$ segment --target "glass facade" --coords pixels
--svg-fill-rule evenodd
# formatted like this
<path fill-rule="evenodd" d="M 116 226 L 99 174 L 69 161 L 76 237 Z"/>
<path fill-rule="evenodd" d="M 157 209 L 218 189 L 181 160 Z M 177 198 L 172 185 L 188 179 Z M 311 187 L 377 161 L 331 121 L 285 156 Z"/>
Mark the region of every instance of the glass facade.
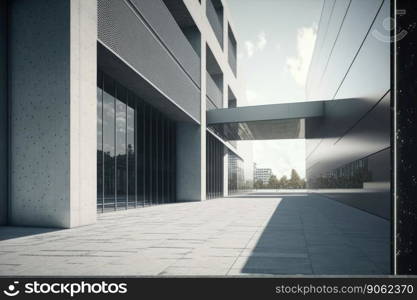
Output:
<path fill-rule="evenodd" d="M 223 184 L 224 156 L 225 152 L 223 144 L 211 134 L 212 133 L 207 132 L 206 139 L 206 195 L 207 199 L 211 199 L 221 197 L 223 197 Z"/>
<path fill-rule="evenodd" d="M 311 180 L 309 180 L 308 185 L 311 188 L 363 188 L 364 182 L 368 182 L 372 181 L 372 173 L 368 167 L 368 157 L 361 159 L 351 162 L 331 171 Z"/>
<path fill-rule="evenodd" d="M 176 135 L 175 122 L 171 120 L 154 108 L 140 99 L 133 93 L 124 87 L 109 76 L 99 71 L 98 75 L 97 100 L 97 210 L 101 212 L 140 207 L 141 206 L 175 202 L 176 198 L 175 185 Z"/>
<path fill-rule="evenodd" d="M 243 160 L 235 154 L 228 150 L 228 191 L 229 195 L 235 194 L 241 192 L 243 192 L 249 189 L 245 181 Z"/>

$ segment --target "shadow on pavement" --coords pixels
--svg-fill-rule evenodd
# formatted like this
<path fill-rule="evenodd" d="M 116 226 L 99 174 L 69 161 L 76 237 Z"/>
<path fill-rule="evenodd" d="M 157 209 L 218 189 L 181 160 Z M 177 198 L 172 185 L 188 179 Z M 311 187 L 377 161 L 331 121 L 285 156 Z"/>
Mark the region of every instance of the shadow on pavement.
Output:
<path fill-rule="evenodd" d="M 242 269 L 242 273 L 278 275 L 288 274 L 295 275 L 299 274 L 336 275 L 358 275 L 389 274 L 391 265 L 390 260 L 391 255 L 390 240 L 390 223 L 382 218 L 326 198 L 316 194 L 292 194 L 286 195 L 278 192 L 274 197 L 282 199 L 271 216 L 263 231 L 253 238 L 245 254 L 248 258 Z M 243 198 L 257 198 L 262 196 L 247 195 Z M 269 192 L 267 198 L 273 197 Z"/>
<path fill-rule="evenodd" d="M 55 228 L 51 228 L 29 227 L 25 227 L 5 226 L 0 226 L 0 241 L 18 238 L 27 236 L 31 236 L 52 232 L 62 230 L 62 229 Z"/>

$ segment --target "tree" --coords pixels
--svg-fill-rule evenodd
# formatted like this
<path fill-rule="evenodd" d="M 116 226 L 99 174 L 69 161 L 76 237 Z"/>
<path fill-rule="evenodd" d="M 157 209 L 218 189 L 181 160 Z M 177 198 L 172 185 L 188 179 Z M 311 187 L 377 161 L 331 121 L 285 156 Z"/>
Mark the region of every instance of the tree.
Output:
<path fill-rule="evenodd" d="M 280 188 L 284 189 L 288 188 L 288 183 L 289 185 L 288 179 L 286 175 L 285 175 L 281 177 L 280 181 L 279 185 L 280 183 Z"/>
<path fill-rule="evenodd" d="M 279 187 L 279 182 L 276 176 L 275 175 L 271 175 L 269 179 L 268 186 L 271 189 L 278 189 Z"/>
<path fill-rule="evenodd" d="M 256 189 L 260 189 L 263 188 L 263 181 L 261 180 L 256 180 L 254 184 L 254 188 Z"/>
<path fill-rule="evenodd" d="M 303 184 L 301 179 L 299 175 L 295 169 L 292 169 L 291 172 L 291 176 L 289 182 L 289 188 L 297 189 L 302 188 Z"/>

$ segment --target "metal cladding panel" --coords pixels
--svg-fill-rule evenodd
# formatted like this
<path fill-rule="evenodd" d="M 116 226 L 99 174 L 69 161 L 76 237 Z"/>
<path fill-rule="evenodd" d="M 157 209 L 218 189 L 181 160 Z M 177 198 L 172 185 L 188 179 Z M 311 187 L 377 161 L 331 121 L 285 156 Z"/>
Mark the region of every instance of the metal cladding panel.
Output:
<path fill-rule="evenodd" d="M 369 31 L 378 12 L 386 17 L 384 10 L 389 15 L 389 0 L 388 5 L 384 5 L 384 8 L 380 11 L 382 0 L 374 1 L 353 0 L 346 14 L 344 22 L 339 26 L 340 32 L 334 39 L 334 41 L 328 41 L 324 40 L 322 45 L 317 45 L 317 49 L 327 49 L 326 43 L 331 42 L 333 49 L 331 53 L 323 51 L 319 54 L 325 58 L 318 61 L 314 68 L 319 71 L 314 74 L 320 79 L 314 86 L 310 86 L 310 92 L 309 97 L 315 99 L 329 99 L 338 98 L 337 93 L 339 86 L 343 83 L 344 77 L 355 57 L 357 52 L 361 51 L 362 44 L 365 39 L 370 37 Z M 338 14 L 339 18 L 344 17 L 332 8 L 332 15 Z M 334 28 L 323 28 L 327 33 L 332 32 Z M 320 69 L 324 62 L 328 65 L 325 70 Z M 377 21 L 373 24 L 377 25 Z M 314 59 L 320 59 L 319 57 Z"/>
<path fill-rule="evenodd" d="M 140 74 L 184 110 L 191 115 L 198 121 L 200 120 L 200 88 L 193 82 L 184 68 L 166 47 L 162 40 L 153 29 L 149 27 L 131 4 L 127 1 L 120 1 L 98 0 L 98 39 L 130 65 L 134 70 Z M 155 9 L 161 9 L 161 7 L 156 6 Z M 147 101 L 152 101 L 152 99 L 143 99 Z M 170 26 L 166 22 L 166 26 Z"/>
<path fill-rule="evenodd" d="M 200 59 L 186 38 L 162 0 L 131 0 L 130 2 L 134 5 L 152 28 L 164 42 L 185 70 L 198 86 L 200 86 L 201 69 Z"/>
<path fill-rule="evenodd" d="M 336 39 L 338 39 L 340 33 L 340 29 L 346 17 L 347 11 L 353 1 L 347 0 L 340 0 L 332 1 L 326 1 L 325 5 L 331 5 L 331 9 L 327 10 L 322 18 L 323 26 L 327 25 L 326 29 L 321 30 L 321 39 L 317 45 L 317 56 L 315 60 L 314 73 L 315 74 L 311 74 L 312 86 L 314 87 L 321 84 L 321 80 L 328 66 L 329 59 L 333 52 Z"/>
<path fill-rule="evenodd" d="M 310 79 L 309 93 L 315 97 L 335 100 L 327 102 L 324 108 L 324 117 L 320 119 L 310 119 L 306 121 L 306 135 L 315 138 L 307 139 L 306 144 L 306 163 L 307 175 L 309 179 L 317 177 L 351 162 L 367 157 L 371 157 L 382 150 L 389 151 L 390 143 L 390 44 L 379 37 L 384 34 L 389 37 L 389 33 L 384 27 L 384 22 L 390 15 L 390 1 L 357 1 L 353 0 L 350 5 L 340 31 L 338 38 L 334 40 L 333 52 L 327 52 L 327 58 L 321 60 L 328 63 L 327 68 L 319 68 L 317 62 L 312 64 L 310 75 L 323 80 L 313 85 L 314 80 Z M 372 179 L 389 181 L 390 157 L 386 155 L 379 160 L 385 169 L 377 168 Z M 329 48 L 318 44 L 315 49 L 316 53 L 322 48 Z M 322 35 L 328 28 L 320 28 L 318 36 Z M 319 53 L 314 56 L 315 60 L 319 59 Z M 323 38 L 317 42 L 324 43 Z"/>
<path fill-rule="evenodd" d="M 351 162 L 374 154 L 390 147 L 390 96 L 388 93 L 378 105 L 357 122 L 358 123 L 341 136 L 333 136 L 329 135 L 321 140 L 320 144 L 315 150 L 307 159 L 307 173 L 309 178 L 313 178 Z M 383 176 L 385 181 L 389 181 L 389 176 L 384 176 L 374 173 L 373 179 L 377 178 L 380 182 Z M 329 132 L 332 125 L 336 127 L 335 122 L 329 122 L 327 127 L 322 127 Z M 389 157 L 385 157 L 388 159 L 383 165 L 387 168 L 390 166 L 389 161 Z M 389 174 L 389 172 L 384 171 L 383 174 Z M 354 113 L 353 107 L 350 113 Z"/>
<path fill-rule="evenodd" d="M 320 17 L 314 51 L 312 57 L 306 83 L 306 93 L 310 98 L 311 92 L 311 88 L 315 86 L 320 77 L 318 73 L 320 68 L 319 62 L 322 58 L 322 49 L 325 43 L 326 38 L 331 16 L 332 11 L 335 4 L 335 0 L 328 0 L 323 2 L 322 11 Z"/>

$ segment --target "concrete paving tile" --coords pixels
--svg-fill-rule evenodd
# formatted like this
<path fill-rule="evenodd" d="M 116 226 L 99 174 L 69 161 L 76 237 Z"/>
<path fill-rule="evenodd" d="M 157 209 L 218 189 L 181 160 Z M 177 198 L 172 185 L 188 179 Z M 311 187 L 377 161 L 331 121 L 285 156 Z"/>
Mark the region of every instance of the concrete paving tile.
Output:
<path fill-rule="evenodd" d="M 160 273 L 159 272 L 158 276 L 169 276 L 167 277 L 176 276 L 226 276 L 229 269 L 227 268 L 203 268 L 195 267 L 197 268 L 187 267 L 169 267 Z"/>
<path fill-rule="evenodd" d="M 97 224 L 68 230 L 42 230 L 34 228 L 0 227 L 0 275 L 121 275 L 150 275 L 171 276 L 175 275 L 214 276 L 228 275 L 257 276 L 288 274 L 361 274 L 385 274 L 389 272 L 390 252 L 389 238 L 390 227 L 387 221 L 315 194 L 297 193 L 269 193 L 267 198 L 236 197 L 193 203 L 179 203 L 103 214 L 99 214 Z"/>

